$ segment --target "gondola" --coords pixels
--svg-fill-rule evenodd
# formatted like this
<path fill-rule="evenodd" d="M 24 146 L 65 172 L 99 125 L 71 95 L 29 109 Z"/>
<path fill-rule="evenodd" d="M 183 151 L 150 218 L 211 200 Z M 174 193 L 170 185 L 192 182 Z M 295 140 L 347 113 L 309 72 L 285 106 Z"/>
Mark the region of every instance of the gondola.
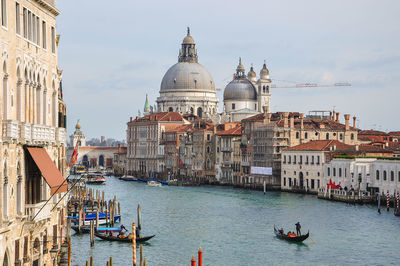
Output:
<path fill-rule="evenodd" d="M 123 230 L 121 227 L 98 227 L 97 230 L 97 232 L 101 233 L 110 232 L 119 232 Z M 80 227 L 76 225 L 71 225 L 71 229 L 72 229 L 77 233 L 89 233 L 90 231 L 90 227 L 88 226 L 82 226 Z"/>
<path fill-rule="evenodd" d="M 95 236 L 96 236 L 104 240 L 111 241 L 127 242 L 131 243 L 132 241 L 132 239 L 129 239 L 129 236 L 123 237 L 125 238 L 120 238 L 116 236 L 109 236 L 105 234 L 95 232 Z M 156 235 L 151 235 L 153 236 L 144 236 L 138 237 L 136 238 L 136 242 L 139 243 L 145 242 L 149 240 L 155 236 Z"/>
<path fill-rule="evenodd" d="M 274 225 L 274 230 L 275 234 L 278 238 L 286 240 L 292 242 L 302 242 L 308 238 L 309 236 L 309 232 L 308 230 L 307 234 L 293 237 L 291 237 L 285 234 L 280 233 L 276 228 Z"/>

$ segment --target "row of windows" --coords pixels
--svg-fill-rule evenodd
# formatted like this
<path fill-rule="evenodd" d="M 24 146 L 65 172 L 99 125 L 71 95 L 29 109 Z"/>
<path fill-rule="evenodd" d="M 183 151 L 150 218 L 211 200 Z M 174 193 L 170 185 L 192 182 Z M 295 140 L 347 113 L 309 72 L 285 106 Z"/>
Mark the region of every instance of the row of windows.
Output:
<path fill-rule="evenodd" d="M 347 170 L 345 167 L 343 172 L 342 169 L 343 168 L 338 168 L 338 171 L 337 169 L 333 167 L 332 170 L 332 176 L 335 177 L 336 177 L 337 171 L 338 173 L 338 177 L 342 177 L 342 173 L 344 172 L 344 177 L 347 177 Z M 327 167 L 327 176 L 330 176 L 331 174 L 331 168 L 329 167 Z"/>
<path fill-rule="evenodd" d="M 394 171 L 390 171 L 390 181 L 394 181 L 395 179 L 395 173 Z M 386 181 L 387 179 L 387 172 L 388 171 L 384 170 L 382 176 L 383 180 Z M 376 170 L 376 180 L 379 180 L 380 178 L 380 171 L 378 170 Z M 398 182 L 400 182 L 400 170 L 398 173 Z"/>
<path fill-rule="evenodd" d="M 283 186 L 286 187 L 286 186 L 291 187 L 293 186 L 294 187 L 298 186 L 296 178 L 290 178 L 290 177 L 286 179 L 286 176 L 283 180 Z M 317 179 L 317 186 L 315 185 L 315 181 L 314 179 L 310 179 L 310 186 L 309 187 L 308 181 L 308 179 L 306 179 L 306 186 L 311 188 L 311 189 L 320 188 L 320 181 L 321 180 Z"/>
<path fill-rule="evenodd" d="M 35 14 L 27 8 L 23 7 L 22 13 L 23 33 L 23 37 L 28 40 L 37 45 L 42 47 L 43 49 L 47 49 L 47 30 L 46 21 L 42 20 Z M 16 32 L 19 36 L 21 33 L 21 10 L 20 4 L 16 1 L 15 8 L 16 28 Z M 1 23 L 3 27 L 7 27 L 7 0 L 1 0 Z M 55 27 L 50 27 L 51 33 L 51 48 L 53 53 L 55 53 L 56 46 L 55 41 L 56 38 Z"/>
<path fill-rule="evenodd" d="M 330 139 L 330 133 L 326 133 L 325 137 L 327 141 L 328 140 Z M 300 137 L 300 132 L 296 132 L 296 139 L 299 139 Z M 308 139 L 308 134 L 306 131 L 304 134 L 304 139 Z M 342 140 L 343 140 L 343 135 L 341 132 L 339 135 L 339 139 Z M 351 140 L 354 140 L 354 134 L 353 132 L 350 136 Z M 336 137 L 336 133 L 332 133 L 334 139 Z M 316 132 L 315 134 L 317 137 L 318 133 L 318 132 Z"/>
<path fill-rule="evenodd" d="M 320 163 L 320 156 L 305 156 L 304 155 L 305 159 L 305 164 L 312 164 L 316 163 L 318 166 Z M 283 164 L 291 164 L 292 162 L 292 157 L 291 155 L 285 156 L 287 155 L 284 155 L 283 160 Z M 298 157 L 299 159 L 298 164 L 302 164 L 303 162 L 303 157 L 304 156 L 300 155 Z M 296 164 L 297 162 L 297 157 L 295 154 L 293 157 L 293 164 Z M 316 157 L 316 162 L 314 162 L 315 157 Z M 309 157 L 310 157 L 310 161 L 309 162 Z"/>

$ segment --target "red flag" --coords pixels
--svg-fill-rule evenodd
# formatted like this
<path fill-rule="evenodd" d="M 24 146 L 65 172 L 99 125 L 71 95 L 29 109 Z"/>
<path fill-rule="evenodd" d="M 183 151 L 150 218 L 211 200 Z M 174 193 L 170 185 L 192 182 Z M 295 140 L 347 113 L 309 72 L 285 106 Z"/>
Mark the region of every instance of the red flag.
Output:
<path fill-rule="evenodd" d="M 66 166 L 69 167 L 75 164 L 77 160 L 78 154 L 78 148 L 80 140 L 80 138 L 79 138 L 76 143 L 73 153 L 71 156 L 71 158 L 69 164 Z"/>

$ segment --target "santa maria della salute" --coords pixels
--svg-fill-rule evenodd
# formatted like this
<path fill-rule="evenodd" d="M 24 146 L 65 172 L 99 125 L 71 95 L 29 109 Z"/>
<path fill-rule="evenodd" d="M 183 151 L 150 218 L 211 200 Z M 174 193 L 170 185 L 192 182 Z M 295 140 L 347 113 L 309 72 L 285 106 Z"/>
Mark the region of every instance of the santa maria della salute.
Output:
<path fill-rule="evenodd" d="M 269 72 L 264 62 L 263 68 L 261 68 L 259 80 L 252 66 L 247 75 L 240 59 L 233 80 L 225 87 L 223 100 L 224 104 L 223 112 L 219 114 L 218 109 L 219 100 L 216 95 L 215 83 L 212 76 L 205 67 L 198 62 L 198 56 L 195 42 L 188 27 L 187 33 L 182 42 L 177 63 L 170 67 L 163 77 L 160 88 L 160 96 L 156 99 L 158 112 L 177 112 L 181 114 L 193 114 L 199 117 L 219 123 L 224 122 L 235 122 L 262 112 L 269 112 L 270 106 L 270 85 Z M 150 111 L 145 108 L 145 113 Z"/>

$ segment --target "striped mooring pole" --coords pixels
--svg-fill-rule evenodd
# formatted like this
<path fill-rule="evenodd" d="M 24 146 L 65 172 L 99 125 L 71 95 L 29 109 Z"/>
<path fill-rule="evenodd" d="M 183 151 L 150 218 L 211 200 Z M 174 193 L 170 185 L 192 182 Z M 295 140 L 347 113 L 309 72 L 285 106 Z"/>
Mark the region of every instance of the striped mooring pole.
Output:
<path fill-rule="evenodd" d="M 389 190 L 387 190 L 387 194 L 386 198 L 387 202 L 387 211 L 389 211 Z"/>
<path fill-rule="evenodd" d="M 399 208 L 399 197 L 400 199 L 399 191 L 397 191 L 396 204 L 396 209 L 398 212 Z"/>
<path fill-rule="evenodd" d="M 132 227 L 132 248 L 133 262 L 133 266 L 136 266 L 136 236 L 135 223 L 133 220 Z"/>

